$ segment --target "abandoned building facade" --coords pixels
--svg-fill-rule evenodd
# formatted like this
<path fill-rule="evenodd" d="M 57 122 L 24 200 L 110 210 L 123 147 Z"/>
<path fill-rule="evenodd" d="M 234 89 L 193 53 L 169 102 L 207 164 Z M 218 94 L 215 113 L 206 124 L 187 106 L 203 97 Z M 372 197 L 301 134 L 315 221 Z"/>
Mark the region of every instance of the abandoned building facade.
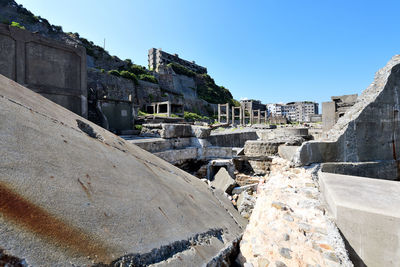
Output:
<path fill-rule="evenodd" d="M 188 69 L 200 74 L 207 73 L 207 68 L 201 66 L 196 64 L 195 61 L 190 61 L 180 58 L 178 54 L 170 54 L 164 51 L 160 48 L 158 49 L 154 48 L 150 48 L 148 52 L 148 65 L 150 70 L 153 70 L 158 71 L 160 67 L 160 66 L 164 66 L 170 63 L 176 63 L 183 66 Z"/>
<path fill-rule="evenodd" d="M 313 102 L 309 101 L 300 101 L 298 102 L 290 102 L 286 104 L 274 104 L 276 103 L 267 104 L 268 112 L 271 117 L 278 117 L 282 116 L 287 118 L 289 121 L 298 122 L 317 122 L 320 117 L 316 116 L 319 112 L 318 103 Z"/>

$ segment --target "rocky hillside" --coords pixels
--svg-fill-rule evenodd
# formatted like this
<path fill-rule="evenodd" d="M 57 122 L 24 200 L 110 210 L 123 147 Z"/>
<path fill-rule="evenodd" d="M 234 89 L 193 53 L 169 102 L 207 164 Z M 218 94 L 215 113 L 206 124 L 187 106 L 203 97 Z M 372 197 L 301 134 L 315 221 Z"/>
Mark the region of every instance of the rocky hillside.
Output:
<path fill-rule="evenodd" d="M 131 59 L 122 60 L 116 56 L 111 56 L 106 50 L 81 36 L 78 33 L 64 32 L 61 26 L 52 25 L 49 21 L 44 18 L 35 15 L 21 5 L 17 4 L 14 0 L 0 0 L 0 22 L 6 24 L 22 28 L 71 45 L 80 45 L 86 48 L 87 54 L 88 80 L 88 93 L 90 99 L 94 99 L 112 94 L 115 94 L 115 90 L 124 90 L 127 82 L 132 83 L 132 97 L 136 97 L 133 102 L 143 111 L 147 103 L 169 100 L 180 104 L 184 104 L 185 110 L 205 115 L 215 115 L 216 107 L 212 104 L 224 103 L 239 104 L 233 98 L 229 90 L 221 86 L 216 85 L 213 79 L 207 74 L 199 74 L 192 72 L 177 64 L 166 66 L 166 70 L 162 73 L 157 73 L 149 70 L 145 67 L 133 64 Z M 119 79 L 112 79 L 106 76 L 115 76 Z M 106 82 L 113 80 L 112 86 Z M 121 100 L 126 98 L 125 94 Z M 96 117 L 92 120 L 96 121 Z M 107 91 L 114 91 L 110 93 Z"/>

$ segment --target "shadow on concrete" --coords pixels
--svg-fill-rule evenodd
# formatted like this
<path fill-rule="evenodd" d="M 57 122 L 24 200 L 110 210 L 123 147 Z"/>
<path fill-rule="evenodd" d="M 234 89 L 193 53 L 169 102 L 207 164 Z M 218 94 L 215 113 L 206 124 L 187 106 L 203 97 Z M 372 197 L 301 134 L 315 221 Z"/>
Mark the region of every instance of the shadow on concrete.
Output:
<path fill-rule="evenodd" d="M 363 261 L 359 255 L 357 253 L 351 246 L 348 241 L 340 230 L 339 231 L 339 232 L 344 242 L 346 250 L 348 251 L 350 260 L 351 260 L 354 265 L 354 267 L 367 267 L 367 266 Z"/>

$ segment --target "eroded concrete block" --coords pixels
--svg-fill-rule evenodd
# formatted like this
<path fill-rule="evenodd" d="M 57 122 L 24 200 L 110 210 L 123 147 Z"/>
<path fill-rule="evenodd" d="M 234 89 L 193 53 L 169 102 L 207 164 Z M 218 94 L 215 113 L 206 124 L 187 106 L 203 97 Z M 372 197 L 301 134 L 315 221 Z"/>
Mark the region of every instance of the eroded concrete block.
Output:
<path fill-rule="evenodd" d="M 252 140 L 248 140 L 250 141 L 246 141 L 244 148 L 244 154 L 249 157 L 270 156 L 276 155 L 278 153 L 278 149 L 279 145 L 283 144 L 285 142 L 276 141 L 278 142 L 272 141 Z"/>
<path fill-rule="evenodd" d="M 160 132 L 160 136 L 165 139 L 183 137 L 191 137 L 192 135 L 192 130 L 191 125 L 187 124 L 162 124 L 162 129 Z"/>

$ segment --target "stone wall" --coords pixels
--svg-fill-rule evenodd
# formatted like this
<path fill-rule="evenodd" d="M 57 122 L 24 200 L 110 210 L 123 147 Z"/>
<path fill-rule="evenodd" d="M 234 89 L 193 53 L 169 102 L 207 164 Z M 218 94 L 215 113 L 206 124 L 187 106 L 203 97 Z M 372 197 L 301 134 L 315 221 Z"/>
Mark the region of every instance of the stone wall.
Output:
<path fill-rule="evenodd" d="M 70 46 L 15 27 L 11 27 L 0 23 L 0 73 L 13 80 L 44 96 L 62 106 L 82 116 L 87 118 L 86 59 L 86 53 L 84 47 Z"/>
<path fill-rule="evenodd" d="M 96 69 L 88 69 L 88 92 L 89 96 L 88 107 L 88 119 L 107 129 L 117 132 L 125 130 L 130 130 L 133 128 L 135 112 L 134 107 L 137 96 L 137 89 L 133 81 L 105 73 L 103 73 Z"/>

